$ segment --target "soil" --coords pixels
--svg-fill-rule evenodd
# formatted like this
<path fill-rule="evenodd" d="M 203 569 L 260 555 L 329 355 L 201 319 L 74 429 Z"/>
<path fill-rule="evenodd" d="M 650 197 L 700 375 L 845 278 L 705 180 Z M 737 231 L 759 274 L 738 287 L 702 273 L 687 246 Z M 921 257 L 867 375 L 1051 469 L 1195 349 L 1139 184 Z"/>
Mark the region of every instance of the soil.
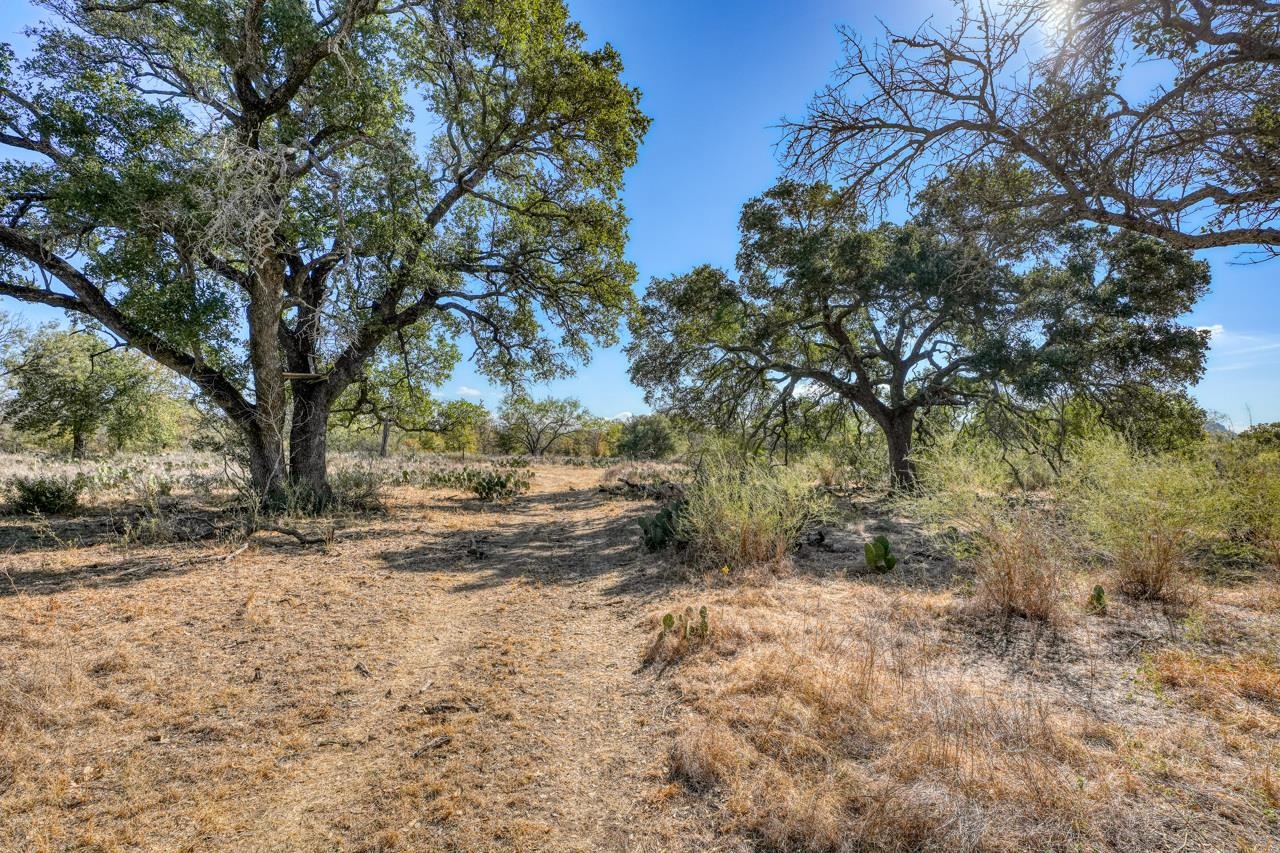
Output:
<path fill-rule="evenodd" d="M 664 762 L 680 715 L 673 692 L 640 664 L 648 634 L 636 627 L 664 587 L 640 545 L 635 519 L 651 505 L 608 499 L 596 491 L 598 471 L 540 467 L 533 492 L 504 505 L 481 504 L 455 493 L 396 490 L 387 519 L 356 522 L 325 547 L 304 547 L 284 536 L 257 537 L 245 552 L 205 545 L 121 549 L 110 543 L 18 553 L 1 558 L 8 596 L 0 598 L 0 671 L 18 686 L 0 704 L 24 713 L 0 762 L 0 848 L 295 849 L 599 850 L 730 849 L 734 842 L 716 840 L 704 806 L 692 798 L 674 804 Z M 24 522 L 12 521 L 3 532 L 12 543 L 31 539 Z"/>

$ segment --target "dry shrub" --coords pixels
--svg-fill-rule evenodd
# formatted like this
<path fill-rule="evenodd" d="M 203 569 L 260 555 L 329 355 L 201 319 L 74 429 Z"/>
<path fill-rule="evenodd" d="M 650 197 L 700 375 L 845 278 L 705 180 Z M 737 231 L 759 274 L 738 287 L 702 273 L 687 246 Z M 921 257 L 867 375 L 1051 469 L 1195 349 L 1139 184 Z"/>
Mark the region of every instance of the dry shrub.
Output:
<path fill-rule="evenodd" d="M 674 742 L 671 753 L 671 764 L 673 772 L 694 786 L 705 788 L 715 785 L 719 780 L 727 778 L 740 771 L 746 762 L 739 740 L 726 726 L 713 723 L 695 722 L 692 727 L 680 734 Z"/>
<path fill-rule="evenodd" d="M 688 489 L 680 525 L 680 537 L 688 542 L 691 559 L 704 566 L 738 572 L 766 567 L 775 571 L 789 565 L 789 558 L 803 529 L 826 514 L 828 506 L 802 472 L 792 468 L 774 467 L 755 461 L 738 464 L 709 459 Z"/>
<path fill-rule="evenodd" d="M 978 552 L 971 562 L 974 567 L 979 601 L 1003 615 L 1055 622 L 1061 615 L 1061 605 L 1068 568 L 1068 559 L 1059 535 L 1047 519 L 1032 510 L 1020 510 L 1003 517 L 990 517 L 983 525 L 978 543 Z"/>
<path fill-rule="evenodd" d="M 1189 593 L 1184 573 L 1187 565 L 1187 554 L 1183 537 L 1179 531 L 1163 529 L 1155 525 L 1118 544 L 1115 549 L 1116 573 L 1120 590 L 1131 597 L 1141 599 L 1156 599 L 1176 602 L 1185 599 Z"/>

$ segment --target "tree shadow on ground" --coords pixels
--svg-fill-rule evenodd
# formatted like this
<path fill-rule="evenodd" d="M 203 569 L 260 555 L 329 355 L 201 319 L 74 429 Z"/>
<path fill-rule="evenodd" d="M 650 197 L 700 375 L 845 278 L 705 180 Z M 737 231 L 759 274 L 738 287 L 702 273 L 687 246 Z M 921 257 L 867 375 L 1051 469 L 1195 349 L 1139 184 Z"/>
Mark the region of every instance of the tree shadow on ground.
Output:
<path fill-rule="evenodd" d="M 86 585 L 94 587 L 126 586 L 139 583 L 157 575 L 176 576 L 195 570 L 200 564 L 218 560 L 220 555 L 204 556 L 192 559 L 177 559 L 169 555 L 138 556 L 124 555 L 118 559 L 96 562 L 64 570 L 51 569 L 47 567 L 28 569 L 0 569 L 0 598 L 22 595 L 51 595 Z"/>
<path fill-rule="evenodd" d="M 624 510 L 604 517 L 591 513 L 606 501 L 595 489 L 572 489 L 526 495 L 503 507 L 497 523 L 450 531 L 437 531 L 432 538 L 406 549 L 381 551 L 377 556 L 394 570 L 412 572 L 444 572 L 461 576 L 455 590 L 464 592 L 496 587 L 521 579 L 548 584 L 574 585 L 605 576 L 615 576 L 607 592 L 619 594 L 663 585 L 655 573 L 642 571 L 646 559 L 656 566 L 658 559 L 646 553 L 641 545 L 637 518 L 655 511 L 655 505 L 644 502 L 617 502 Z M 451 504 L 437 504 L 454 510 L 475 504 L 489 510 L 492 519 L 492 506 L 467 499 Z"/>

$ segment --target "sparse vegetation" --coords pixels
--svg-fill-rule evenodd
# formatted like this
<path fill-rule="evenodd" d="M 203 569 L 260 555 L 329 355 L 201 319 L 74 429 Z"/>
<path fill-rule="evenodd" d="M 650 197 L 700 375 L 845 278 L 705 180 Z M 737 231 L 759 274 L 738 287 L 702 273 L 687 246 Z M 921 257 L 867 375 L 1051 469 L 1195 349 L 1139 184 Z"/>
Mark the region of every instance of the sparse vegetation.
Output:
<path fill-rule="evenodd" d="M 624 192 L 650 121 L 596 9 L 590 38 L 563 0 L 32 0 L 20 40 L 0 46 L 0 296 L 67 316 L 0 316 L 0 850 L 653 851 L 1183 853 L 1280 849 L 1280 422 L 1230 427 L 1272 401 L 1239 394 L 1280 352 L 1268 295 L 1200 249 L 1244 245 L 1276 263 L 1280 196 L 1280 7 L 1250 0 L 959 0 L 953 25 L 927 23 L 880 46 L 861 40 L 871 11 L 850 7 L 844 64 L 781 138 L 782 173 L 742 207 L 738 227 L 687 228 L 743 190 L 706 165 L 755 162 L 680 143 L 645 149 L 680 161 L 660 193 Z M 688 93 L 734 93 L 686 79 L 687 69 L 767 73 L 770 52 L 751 49 L 692 64 L 644 61 L 642 78 Z M 753 31 L 771 40 L 809 32 L 746 4 L 726 31 L 719 13 L 680 16 L 681 44 Z M 670 114 L 670 90 L 658 97 L 668 143 L 691 116 L 726 149 L 751 136 L 705 104 Z M 720 260 L 633 287 L 637 269 L 669 270 L 692 250 Z M 616 363 L 625 317 L 631 389 Z M 636 50 L 667 50 L 677 40 L 638 38 Z M 631 3 L 636 24 L 665 13 Z M 585 383 L 565 382 L 598 354 Z M 627 245 L 633 216 L 648 239 Z"/>

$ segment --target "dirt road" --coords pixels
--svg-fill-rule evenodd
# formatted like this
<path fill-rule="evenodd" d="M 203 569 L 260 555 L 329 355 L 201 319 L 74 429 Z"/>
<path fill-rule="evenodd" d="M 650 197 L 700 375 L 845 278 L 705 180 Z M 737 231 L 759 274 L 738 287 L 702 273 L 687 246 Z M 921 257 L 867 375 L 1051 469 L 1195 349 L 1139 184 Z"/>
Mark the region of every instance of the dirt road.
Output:
<path fill-rule="evenodd" d="M 282 541 L 260 543 L 226 563 L 193 550 L 151 548 L 124 554 L 110 545 L 8 555 L 6 568 L 26 581 L 0 600 L 0 657 L 11 686 L 0 690 L 0 711 L 10 711 L 0 767 L 0 846 L 27 849 L 75 847 L 170 849 L 651 850 L 718 849 L 707 813 L 666 779 L 665 758 L 680 717 L 674 698 L 652 671 L 639 668 L 647 635 L 640 622 L 665 595 L 633 521 L 648 506 L 604 499 L 594 488 L 599 472 L 540 467 L 533 492 L 506 506 L 483 505 L 452 494 L 400 489 L 389 519 L 357 523 L 323 550 Z"/>

